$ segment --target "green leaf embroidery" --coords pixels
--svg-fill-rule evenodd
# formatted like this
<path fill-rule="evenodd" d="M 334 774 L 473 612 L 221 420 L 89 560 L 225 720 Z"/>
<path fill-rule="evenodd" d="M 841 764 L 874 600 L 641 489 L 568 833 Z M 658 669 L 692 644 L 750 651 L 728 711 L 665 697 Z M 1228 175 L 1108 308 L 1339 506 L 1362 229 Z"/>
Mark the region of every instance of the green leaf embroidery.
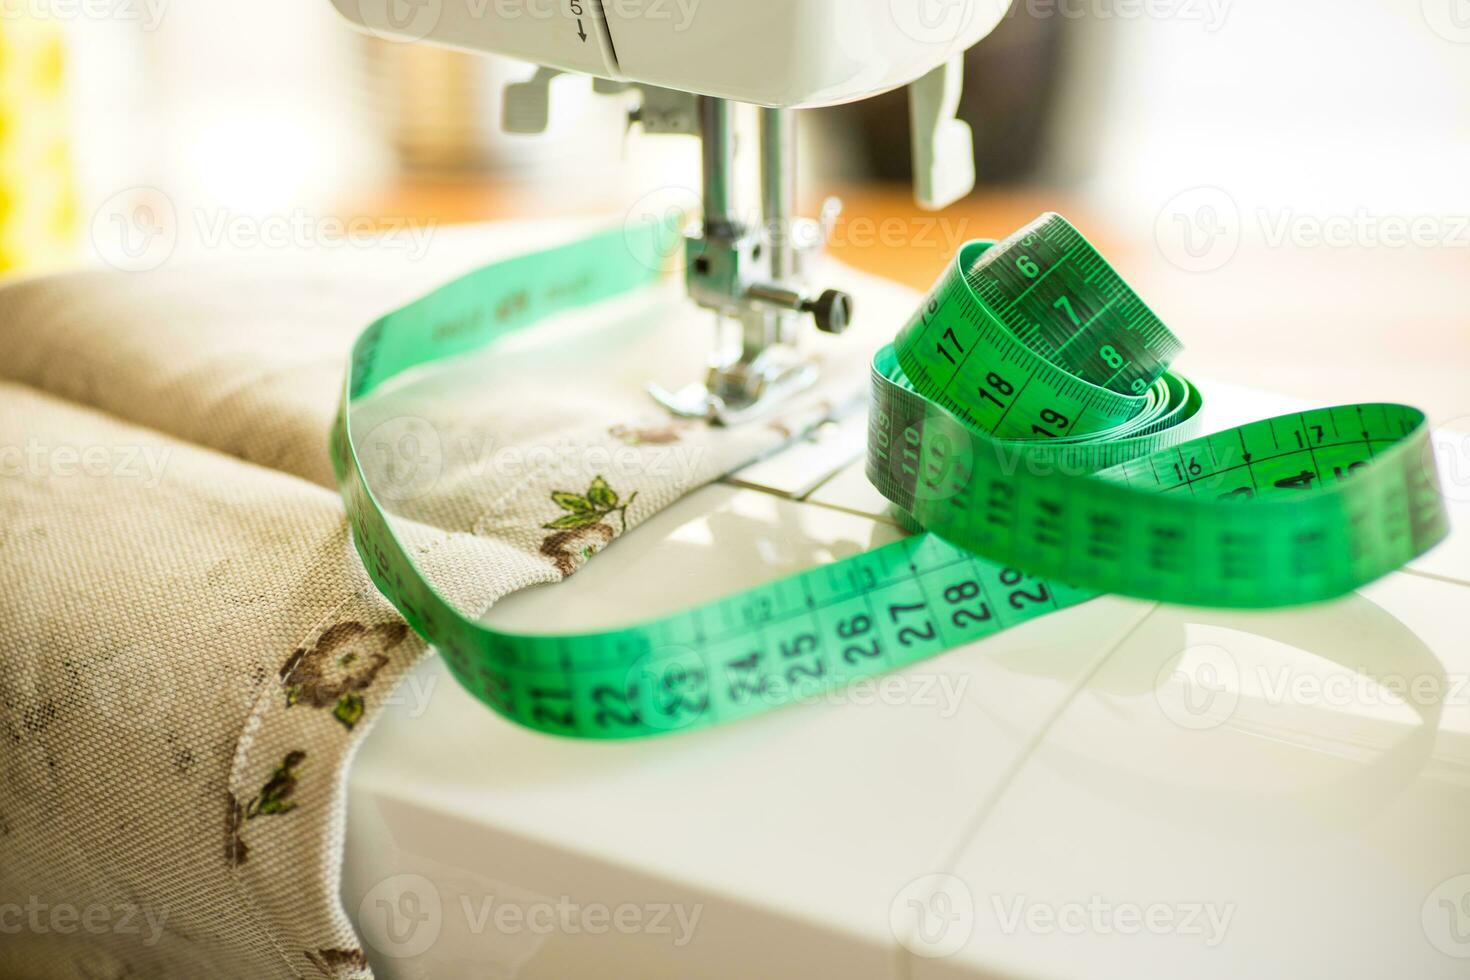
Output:
<path fill-rule="evenodd" d="M 581 495 L 562 491 L 554 491 L 551 495 L 552 501 L 569 514 L 542 526 L 546 530 L 573 530 L 592 526 L 601 522 L 614 513 L 618 514 L 625 531 L 627 526 L 627 511 L 639 495 L 636 491 L 624 501 L 610 486 L 604 477 L 599 475 L 593 481 L 586 493 Z"/>
<path fill-rule="evenodd" d="M 587 498 L 599 509 L 606 512 L 618 507 L 618 496 L 610 487 L 606 480 L 599 475 L 592 484 L 587 494 Z"/>
<path fill-rule="evenodd" d="M 542 526 L 545 530 L 571 530 L 591 526 L 599 523 L 603 515 L 596 513 L 588 513 L 584 514 L 573 514 L 565 516 Z"/>
<path fill-rule="evenodd" d="M 587 497 L 562 491 L 554 491 L 551 496 L 553 501 L 562 509 L 577 514 L 592 513 L 595 509 L 593 504 Z"/>
<path fill-rule="evenodd" d="M 306 756 L 305 751 L 297 750 L 288 753 L 284 758 L 281 765 L 276 768 L 258 796 L 250 801 L 246 808 L 246 820 L 252 820 L 260 816 L 286 814 L 297 808 L 297 803 L 291 799 L 296 789 L 298 777 L 296 770 Z"/>
<path fill-rule="evenodd" d="M 355 725 L 363 716 L 365 708 L 364 700 L 360 695 L 353 693 L 343 694 L 337 702 L 333 712 L 334 717 L 349 730 L 353 729 Z"/>

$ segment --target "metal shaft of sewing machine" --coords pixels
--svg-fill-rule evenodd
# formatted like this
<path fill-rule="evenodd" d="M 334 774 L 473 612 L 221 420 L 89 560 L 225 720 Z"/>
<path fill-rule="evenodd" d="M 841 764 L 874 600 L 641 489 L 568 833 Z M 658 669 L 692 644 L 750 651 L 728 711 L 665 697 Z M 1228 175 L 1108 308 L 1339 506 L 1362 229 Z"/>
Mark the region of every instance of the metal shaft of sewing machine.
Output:
<path fill-rule="evenodd" d="M 784 109 L 761 109 L 760 154 L 762 213 L 758 226 L 741 220 L 735 194 L 736 141 L 733 104 L 704 96 L 699 101 L 703 180 L 703 223 L 688 239 L 686 276 L 690 294 L 697 304 L 718 314 L 722 336 L 706 382 L 674 393 L 652 387 L 654 397 L 676 414 L 734 425 L 769 413 L 787 399 L 814 384 L 819 372 L 796 350 L 797 332 L 804 317 L 811 314 L 820 330 L 840 334 L 851 317 L 851 298 L 832 289 L 813 297 L 803 281 L 804 260 L 823 246 L 825 234 L 815 221 L 795 219 L 796 141 L 794 112 Z M 738 333 L 738 347 L 723 335 L 733 327 Z"/>

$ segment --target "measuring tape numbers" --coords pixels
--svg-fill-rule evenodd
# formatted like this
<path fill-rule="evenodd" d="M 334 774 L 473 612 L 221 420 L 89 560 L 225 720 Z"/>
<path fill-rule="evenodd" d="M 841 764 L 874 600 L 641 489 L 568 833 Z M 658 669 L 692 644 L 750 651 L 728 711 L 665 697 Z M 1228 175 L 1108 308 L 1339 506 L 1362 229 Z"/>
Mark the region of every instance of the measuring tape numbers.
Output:
<path fill-rule="evenodd" d="M 1397 569 L 1448 533 L 1422 413 L 1401 405 L 1355 405 L 1284 416 L 1201 438 L 1195 430 L 1202 396 L 1168 367 L 1183 346 L 1079 233 L 1058 215 L 1046 215 L 1007 240 L 966 244 L 911 322 L 873 359 L 868 476 L 917 534 L 885 547 L 625 629 L 573 635 L 524 635 L 495 630 L 462 614 L 422 575 L 364 476 L 351 428 L 352 404 L 409 369 L 487 347 L 554 314 L 637 289 L 657 277 L 637 256 L 657 248 L 660 225 L 623 230 L 485 267 L 377 321 L 357 340 L 333 435 L 333 458 L 356 546 L 377 586 L 415 629 L 439 650 L 458 681 L 497 712 L 539 732 L 593 739 L 629 738 L 698 728 L 817 698 L 857 679 L 882 674 L 1106 592 L 1195 605 L 1264 608 L 1331 599 Z"/>

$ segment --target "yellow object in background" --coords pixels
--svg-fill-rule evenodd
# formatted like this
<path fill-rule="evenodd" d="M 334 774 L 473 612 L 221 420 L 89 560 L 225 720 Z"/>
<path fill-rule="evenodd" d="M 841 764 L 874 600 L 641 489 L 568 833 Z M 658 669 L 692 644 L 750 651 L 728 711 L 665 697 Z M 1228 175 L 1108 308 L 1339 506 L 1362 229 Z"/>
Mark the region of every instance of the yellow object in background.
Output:
<path fill-rule="evenodd" d="M 68 140 L 68 111 L 65 88 L 65 39 L 61 26 L 19 19 L 0 22 L 0 273 L 59 264 L 74 258 L 78 223 L 76 194 Z"/>

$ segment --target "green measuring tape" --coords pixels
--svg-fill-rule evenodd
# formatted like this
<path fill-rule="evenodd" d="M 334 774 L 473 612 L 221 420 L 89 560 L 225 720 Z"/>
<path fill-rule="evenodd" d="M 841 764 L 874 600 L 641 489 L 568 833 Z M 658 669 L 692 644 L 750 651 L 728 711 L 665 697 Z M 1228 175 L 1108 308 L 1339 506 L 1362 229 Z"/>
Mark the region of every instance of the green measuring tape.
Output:
<path fill-rule="evenodd" d="M 1202 402 L 1193 386 L 1167 369 L 1182 345 L 1077 231 L 1058 215 L 1048 215 L 1005 241 L 966 244 L 912 321 L 874 358 L 867 471 L 916 535 L 891 545 L 634 627 L 592 634 L 524 635 L 496 631 L 461 614 L 423 577 L 365 479 L 352 435 L 351 404 L 407 370 L 488 346 L 551 315 L 636 289 L 657 277 L 637 256 L 649 253 L 665 229 L 652 224 L 501 262 L 464 277 L 372 324 L 357 341 L 332 440 L 334 462 L 357 548 L 377 586 L 476 696 L 512 721 L 552 734 L 607 740 L 681 731 L 742 718 L 895 669 L 1106 592 L 1198 605 L 1265 609 L 1337 597 L 1402 566 L 1448 533 L 1422 412 L 1394 404 L 1355 405 L 1285 416 L 1201 438 L 1193 431 Z"/>

